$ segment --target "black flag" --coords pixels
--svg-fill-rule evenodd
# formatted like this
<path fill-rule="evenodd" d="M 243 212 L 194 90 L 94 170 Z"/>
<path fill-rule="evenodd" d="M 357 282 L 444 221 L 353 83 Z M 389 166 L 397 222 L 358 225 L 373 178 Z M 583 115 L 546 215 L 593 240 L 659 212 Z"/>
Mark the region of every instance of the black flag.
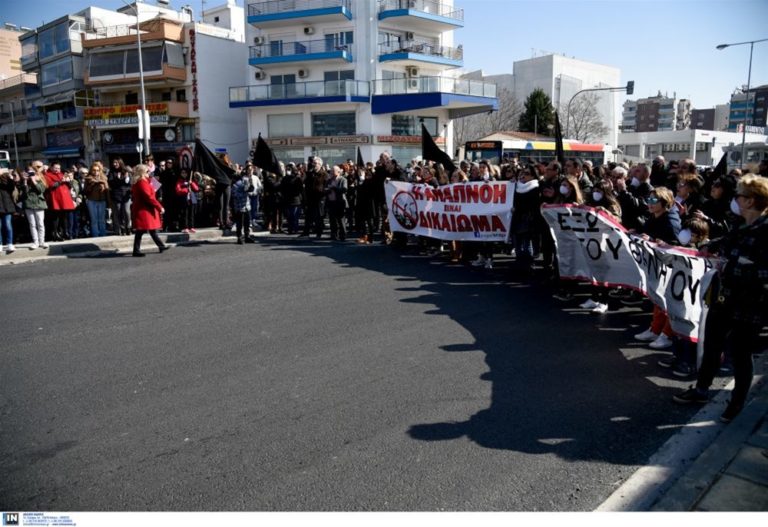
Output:
<path fill-rule="evenodd" d="M 360 168 L 365 168 L 365 163 L 362 156 L 361 151 L 359 145 L 357 148 L 357 166 Z"/>
<path fill-rule="evenodd" d="M 449 175 L 453 173 L 457 168 L 448 154 L 439 148 L 428 131 L 422 122 L 422 159 L 441 163 Z"/>
<path fill-rule="evenodd" d="M 562 133 L 559 117 L 557 112 L 555 112 L 555 141 L 556 159 L 563 167 L 565 163 L 565 156 Z"/>
<path fill-rule="evenodd" d="M 280 174 L 281 171 L 279 163 L 274 153 L 264 139 L 259 135 L 257 141 L 257 145 L 253 157 L 253 161 L 254 165 L 268 172 L 276 174 Z"/>
<path fill-rule="evenodd" d="M 235 171 L 216 156 L 204 145 L 199 138 L 195 140 L 195 146 L 193 158 L 192 169 L 208 176 L 214 179 L 218 183 L 229 185 L 232 179 L 236 176 Z"/>
<path fill-rule="evenodd" d="M 727 174 L 727 152 L 722 155 L 720 160 L 714 170 L 712 177 L 713 180 L 719 177 L 723 176 Z"/>

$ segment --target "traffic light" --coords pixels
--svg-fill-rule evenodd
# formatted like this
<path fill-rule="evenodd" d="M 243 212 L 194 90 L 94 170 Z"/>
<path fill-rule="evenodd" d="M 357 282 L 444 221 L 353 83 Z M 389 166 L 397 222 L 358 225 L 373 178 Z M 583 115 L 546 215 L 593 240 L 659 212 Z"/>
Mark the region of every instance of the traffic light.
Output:
<path fill-rule="evenodd" d="M 634 81 L 628 81 L 626 88 L 626 94 L 628 95 L 632 95 L 634 90 Z"/>

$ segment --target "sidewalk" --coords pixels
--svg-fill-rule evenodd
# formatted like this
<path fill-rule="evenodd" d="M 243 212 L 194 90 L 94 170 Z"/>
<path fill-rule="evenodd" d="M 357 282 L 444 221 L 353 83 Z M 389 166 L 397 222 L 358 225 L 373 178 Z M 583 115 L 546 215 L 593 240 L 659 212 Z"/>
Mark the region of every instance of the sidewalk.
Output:
<path fill-rule="evenodd" d="M 670 512 L 698 511 L 741 512 L 768 511 L 768 374 L 768 349 L 755 357 L 755 375 L 749 401 L 740 414 L 729 424 L 720 423 L 719 416 L 725 408 L 725 402 L 730 396 L 732 382 L 697 413 L 685 427 L 660 448 L 657 453 L 602 504 L 598 507 L 597 511 L 647 511 Z"/>
<path fill-rule="evenodd" d="M 30 251 L 30 244 L 22 244 L 16 245 L 16 251 L 10 254 L 0 253 L 0 266 L 5 265 L 25 263 L 54 259 L 83 257 L 131 252 L 133 247 L 133 234 L 128 236 L 108 236 L 96 238 L 85 238 L 60 242 L 49 242 L 48 249 L 38 248 Z M 159 233 L 160 238 L 166 243 L 172 246 L 235 240 L 234 234 L 225 237 L 219 228 L 205 228 L 193 233 Z M 156 247 L 149 236 L 145 235 L 142 240 L 142 248 L 151 252 Z M 252 237 L 269 236 L 269 231 L 250 232 Z"/>

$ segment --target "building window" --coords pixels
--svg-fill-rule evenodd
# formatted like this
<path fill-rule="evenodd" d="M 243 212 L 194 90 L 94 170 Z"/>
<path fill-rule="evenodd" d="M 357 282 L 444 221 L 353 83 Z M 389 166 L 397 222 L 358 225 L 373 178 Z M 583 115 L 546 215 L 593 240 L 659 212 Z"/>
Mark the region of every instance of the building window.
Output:
<path fill-rule="evenodd" d="M 280 114 L 267 116 L 268 132 L 269 137 L 300 137 L 304 135 L 303 126 L 303 114 L 298 113 L 296 114 Z"/>
<path fill-rule="evenodd" d="M 349 50 L 354 42 L 352 30 L 345 32 L 331 33 L 325 35 L 326 51 Z"/>
<path fill-rule="evenodd" d="M 185 124 L 181 126 L 182 142 L 190 142 L 195 140 L 195 124 Z"/>
<path fill-rule="evenodd" d="M 164 92 L 162 93 L 161 94 L 161 102 L 170 102 L 172 99 L 172 93 L 170 92 Z"/>
<path fill-rule="evenodd" d="M 163 46 L 148 47 L 142 46 L 142 68 L 144 73 L 162 70 L 163 50 Z M 125 74 L 139 74 L 139 68 L 138 53 L 136 49 L 130 49 L 126 51 Z"/>
<path fill-rule="evenodd" d="M 323 159 L 323 162 L 331 165 L 344 163 L 348 159 L 356 159 L 356 147 L 318 147 L 315 151 L 315 155 Z"/>
<path fill-rule="evenodd" d="M 433 137 L 438 135 L 438 119 L 434 117 L 392 114 L 392 135 L 397 136 L 421 136 L 421 126 L 422 122 Z"/>
<path fill-rule="evenodd" d="M 327 136 L 356 135 L 356 123 L 355 112 L 343 112 L 341 113 L 330 113 L 312 114 L 312 136 Z"/>
<path fill-rule="evenodd" d="M 342 70 L 340 71 L 324 71 L 324 81 L 354 80 L 354 70 Z"/>
<path fill-rule="evenodd" d="M 42 86 L 49 86 L 60 83 L 66 82 L 72 80 L 72 61 L 70 57 L 66 57 L 66 58 L 53 62 L 42 67 Z"/>
<path fill-rule="evenodd" d="M 294 74 L 286 74 L 284 75 L 270 75 L 270 98 L 275 99 L 279 99 L 289 97 L 297 96 L 296 75 Z"/>
<path fill-rule="evenodd" d="M 179 102 L 185 102 L 187 101 L 186 96 L 186 90 L 182 89 L 176 91 L 176 101 Z"/>
<path fill-rule="evenodd" d="M 48 58 L 70 50 L 70 44 L 68 22 L 65 22 L 54 27 L 41 32 L 38 38 L 39 51 L 40 59 Z"/>
<path fill-rule="evenodd" d="M 138 104 L 138 94 L 136 93 L 127 93 L 125 96 L 125 104 L 128 105 L 133 105 Z"/>
<path fill-rule="evenodd" d="M 124 70 L 124 51 L 117 51 L 119 52 L 99 53 L 91 54 L 89 64 L 89 77 L 95 77 L 117 75 L 122 75 Z"/>

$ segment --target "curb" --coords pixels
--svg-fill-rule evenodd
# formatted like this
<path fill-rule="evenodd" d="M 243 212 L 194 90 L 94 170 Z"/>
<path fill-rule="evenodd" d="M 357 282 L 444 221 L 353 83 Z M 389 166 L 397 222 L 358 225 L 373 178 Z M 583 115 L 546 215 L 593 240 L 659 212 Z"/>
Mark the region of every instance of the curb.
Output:
<path fill-rule="evenodd" d="M 61 242 L 50 242 L 48 249 L 29 250 L 29 244 L 18 245 L 16 251 L 10 255 L 0 254 L 0 266 L 22 264 L 50 260 L 71 258 L 94 257 L 125 252 L 133 249 L 133 236 L 108 236 L 100 238 L 86 238 Z M 234 240 L 236 236 L 232 235 L 224 236 L 219 229 L 213 228 L 209 229 L 202 229 L 194 233 L 159 233 L 160 238 L 170 246 L 178 246 Z M 252 237 L 270 237 L 269 231 L 250 232 Z M 142 245 L 147 244 L 147 236 L 142 241 Z"/>
<path fill-rule="evenodd" d="M 763 352 L 763 356 L 756 361 L 755 374 L 748 404 L 738 417 L 730 424 L 721 423 L 719 419 L 734 384 L 730 382 L 684 426 L 680 432 L 668 440 L 654 455 L 595 510 L 607 512 L 654 511 L 689 511 L 713 485 L 721 472 L 739 451 L 765 413 L 768 400 L 768 378 L 764 375 L 768 368 L 768 354 Z"/>

